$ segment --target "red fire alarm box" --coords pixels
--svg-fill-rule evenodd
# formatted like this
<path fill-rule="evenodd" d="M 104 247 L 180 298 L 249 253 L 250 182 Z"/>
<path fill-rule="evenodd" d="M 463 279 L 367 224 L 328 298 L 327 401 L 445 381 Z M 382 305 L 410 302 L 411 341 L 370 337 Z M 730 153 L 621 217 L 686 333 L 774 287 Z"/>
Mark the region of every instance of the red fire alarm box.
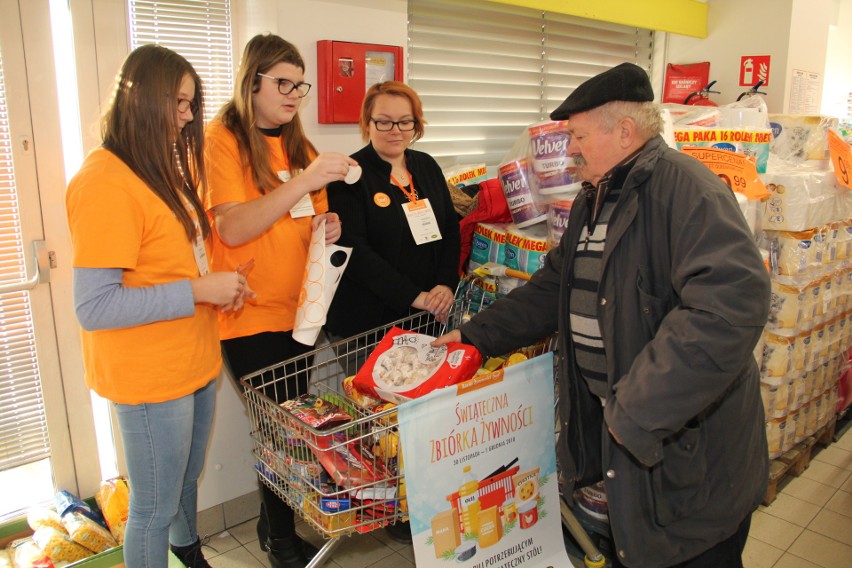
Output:
<path fill-rule="evenodd" d="M 344 123 L 358 123 L 360 109 L 366 90 L 374 84 L 389 80 L 403 81 L 403 70 L 402 47 L 394 46 L 325 40 L 319 40 L 317 44 L 319 107 L 319 123 L 325 124 Z"/>

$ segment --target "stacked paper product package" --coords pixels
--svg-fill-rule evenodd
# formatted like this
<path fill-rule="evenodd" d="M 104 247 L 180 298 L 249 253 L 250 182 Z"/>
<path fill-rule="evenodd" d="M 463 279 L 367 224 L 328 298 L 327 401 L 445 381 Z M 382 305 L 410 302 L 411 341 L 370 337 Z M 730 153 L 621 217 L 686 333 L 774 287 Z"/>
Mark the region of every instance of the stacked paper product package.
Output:
<path fill-rule="evenodd" d="M 776 458 L 832 420 L 837 403 L 839 379 L 846 370 L 852 320 L 852 233 L 852 193 L 838 184 L 828 156 L 828 129 L 837 128 L 839 120 L 830 117 L 770 114 L 762 97 L 750 97 L 736 103 L 719 107 L 664 106 L 670 118 L 673 145 L 680 150 L 687 146 L 718 148 L 746 155 L 752 159 L 769 196 L 749 200 L 737 193 L 741 208 L 763 254 L 771 275 L 772 289 L 769 321 L 754 352 L 759 363 L 770 457 Z"/>
<path fill-rule="evenodd" d="M 767 171 L 760 175 L 769 193 L 763 204 L 761 246 L 770 251 L 772 290 L 769 321 L 762 336 L 761 386 L 766 414 L 770 457 L 777 457 L 828 423 L 836 412 L 839 380 L 848 366 L 848 351 L 852 329 L 852 207 L 852 192 L 838 183 L 829 158 L 828 131 L 838 127 L 838 119 L 830 117 L 769 114 L 769 120 L 773 135 Z"/>
<path fill-rule="evenodd" d="M 669 143 L 678 150 L 688 147 L 711 148 L 725 150 L 749 157 L 754 163 L 758 174 L 764 174 L 769 168 L 771 138 L 772 134 L 769 123 L 766 105 L 761 97 L 751 97 L 741 101 L 718 107 L 689 106 L 668 103 L 663 105 L 664 113 L 671 117 L 672 127 L 672 139 Z M 748 199 L 741 193 L 735 193 L 742 211 L 753 232 L 759 232 L 763 204 L 760 200 Z"/>
<path fill-rule="evenodd" d="M 469 268 L 471 274 L 486 263 L 497 264 L 509 270 L 476 272 L 481 275 L 472 282 L 488 298 L 501 297 L 522 284 L 543 265 L 547 252 L 558 243 L 566 227 L 572 204 L 583 184 L 575 176 L 575 166 L 567 151 L 570 138 L 567 128 L 567 121 L 549 121 L 530 125 L 521 133 L 513 147 L 500 163 L 497 174 L 512 218 L 512 223 L 479 223 L 474 231 Z"/>

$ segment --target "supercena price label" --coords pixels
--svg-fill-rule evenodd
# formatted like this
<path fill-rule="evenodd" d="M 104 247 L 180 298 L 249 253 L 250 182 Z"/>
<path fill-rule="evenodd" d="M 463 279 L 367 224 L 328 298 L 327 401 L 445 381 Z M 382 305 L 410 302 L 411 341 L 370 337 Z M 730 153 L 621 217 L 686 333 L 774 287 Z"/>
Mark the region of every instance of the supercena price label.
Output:
<path fill-rule="evenodd" d="M 759 176 L 754 161 L 747 156 L 726 150 L 705 147 L 683 146 L 680 151 L 694 157 L 704 164 L 734 191 L 743 194 L 750 200 L 758 200 L 770 195 Z"/>
<path fill-rule="evenodd" d="M 852 147 L 835 132 L 832 130 L 828 130 L 828 137 L 830 157 L 832 162 L 836 178 L 840 184 L 847 188 L 852 189 L 852 158 Z"/>

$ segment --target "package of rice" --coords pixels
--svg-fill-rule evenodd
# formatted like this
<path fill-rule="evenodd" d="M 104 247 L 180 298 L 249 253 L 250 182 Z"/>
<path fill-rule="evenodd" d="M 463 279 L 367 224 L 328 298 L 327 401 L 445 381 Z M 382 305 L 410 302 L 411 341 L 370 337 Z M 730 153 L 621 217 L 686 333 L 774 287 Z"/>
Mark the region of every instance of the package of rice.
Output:
<path fill-rule="evenodd" d="M 4 552 L 8 552 L 8 562 L 3 568 L 31 568 L 45 560 L 49 561 L 35 542 L 29 537 L 16 539 L 12 541 Z M 0 561 L 0 566 L 4 566 L 4 562 Z"/>

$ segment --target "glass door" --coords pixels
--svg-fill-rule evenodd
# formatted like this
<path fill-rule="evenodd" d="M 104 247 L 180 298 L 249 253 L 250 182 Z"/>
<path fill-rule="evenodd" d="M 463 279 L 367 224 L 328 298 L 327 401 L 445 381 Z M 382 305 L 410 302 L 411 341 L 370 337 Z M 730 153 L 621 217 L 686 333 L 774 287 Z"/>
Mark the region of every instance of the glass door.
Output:
<path fill-rule="evenodd" d="M 38 162 L 52 160 L 36 147 L 29 84 L 34 75 L 44 80 L 44 69 L 35 69 L 27 61 L 19 0 L 0 0 L 0 111 L 0 488 L 0 521 L 14 517 L 35 504 L 50 501 L 58 487 L 77 490 L 77 482 L 60 364 L 51 290 L 51 251 L 45 240 Z M 49 29 L 49 20 L 40 23 Z"/>

